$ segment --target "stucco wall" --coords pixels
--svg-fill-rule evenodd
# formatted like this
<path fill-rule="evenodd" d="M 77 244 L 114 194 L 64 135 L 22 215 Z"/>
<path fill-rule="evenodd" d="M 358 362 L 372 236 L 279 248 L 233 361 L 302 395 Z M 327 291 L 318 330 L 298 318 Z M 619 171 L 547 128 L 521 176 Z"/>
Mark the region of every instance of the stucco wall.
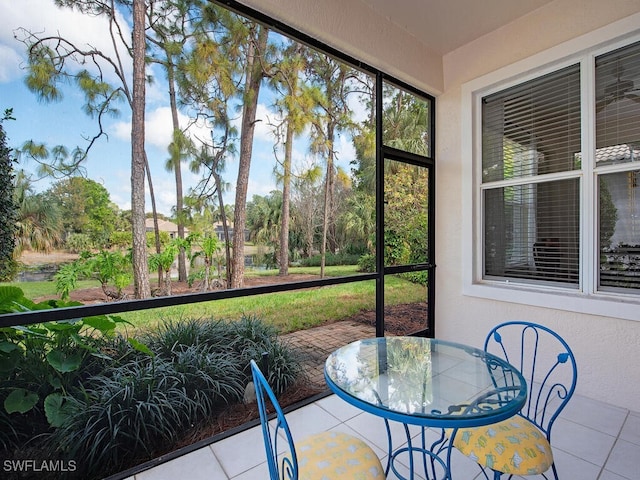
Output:
<path fill-rule="evenodd" d="M 469 260 L 463 253 L 468 234 L 460 220 L 469 210 L 469 181 L 465 176 L 465 162 L 471 161 L 462 146 L 462 93 L 464 84 L 484 75 L 499 78 L 498 70 L 506 76 L 519 68 L 508 69 L 515 62 L 525 63 L 532 56 L 537 57 L 527 66 L 534 67 L 552 47 L 570 53 L 578 53 L 586 33 L 602 31 L 600 37 L 605 38 L 620 28 L 605 28 L 617 20 L 627 28 L 640 28 L 640 16 L 634 16 L 631 26 L 628 16 L 640 11 L 640 1 L 558 0 L 539 9 L 526 16 L 447 55 L 443 59 L 445 84 L 444 93 L 437 98 L 437 266 L 437 336 L 479 345 L 490 326 L 507 319 L 522 319 L 539 322 L 549 326 L 563 335 L 575 351 L 579 368 L 578 393 L 638 411 L 637 400 L 640 396 L 640 321 L 626 320 L 490 300 L 463 295 L 463 273 L 469 266 L 462 263 Z M 598 34 L 590 33 L 592 41 Z M 615 307 L 610 310 L 615 316 Z"/>
<path fill-rule="evenodd" d="M 524 319 L 544 323 L 564 335 L 575 350 L 579 366 L 578 393 L 638 411 L 637 400 L 640 396 L 640 322 L 476 298 L 463 294 L 463 234 L 462 223 L 465 193 L 468 184 L 463 179 L 463 163 L 471 160 L 462 156 L 461 107 L 463 84 L 566 42 L 574 42 L 569 50 L 579 48 L 579 37 L 640 11 L 640 0 L 557 0 L 502 28 L 448 54 L 442 59 L 412 37 L 374 13 L 357 0 L 241 0 L 247 5 L 285 22 L 318 39 L 437 96 L 437 216 L 436 251 L 437 274 L 436 333 L 438 337 L 480 345 L 487 330 L 496 323 L 509 319 Z M 634 18 L 640 29 L 640 17 Z"/>

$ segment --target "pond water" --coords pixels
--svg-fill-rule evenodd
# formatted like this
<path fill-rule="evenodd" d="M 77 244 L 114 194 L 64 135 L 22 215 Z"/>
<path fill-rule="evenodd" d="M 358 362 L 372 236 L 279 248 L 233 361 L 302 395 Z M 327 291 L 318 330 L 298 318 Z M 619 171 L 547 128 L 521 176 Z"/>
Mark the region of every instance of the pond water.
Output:
<path fill-rule="evenodd" d="M 19 272 L 16 278 L 16 281 L 21 282 L 44 281 L 52 280 L 54 275 L 57 273 L 59 266 L 55 264 L 48 264 L 46 265 L 42 265 L 31 267 L 27 270 L 23 270 Z"/>

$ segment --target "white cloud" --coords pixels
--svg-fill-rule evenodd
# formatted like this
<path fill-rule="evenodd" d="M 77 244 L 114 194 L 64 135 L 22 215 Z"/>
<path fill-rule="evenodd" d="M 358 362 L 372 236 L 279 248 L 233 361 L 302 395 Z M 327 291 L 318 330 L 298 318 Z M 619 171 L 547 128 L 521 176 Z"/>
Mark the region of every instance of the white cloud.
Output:
<path fill-rule="evenodd" d="M 146 112 L 145 117 L 145 133 L 146 145 L 150 147 L 155 147 L 165 152 L 171 141 L 173 136 L 173 124 L 170 106 L 162 106 Z M 188 127 L 187 135 L 195 139 L 206 139 L 210 138 L 210 131 L 208 127 L 200 123 L 191 125 L 189 117 L 178 111 L 178 121 L 181 129 Z M 128 142 L 130 141 L 131 127 L 131 121 L 114 122 L 112 129 L 115 137 Z"/>
<path fill-rule="evenodd" d="M 145 136 L 147 145 L 163 149 L 165 151 L 169 144 L 171 143 L 173 135 L 173 130 L 171 114 L 171 110 L 169 106 L 165 106 L 154 109 L 146 114 L 145 123 Z"/>
<path fill-rule="evenodd" d="M 256 121 L 254 131 L 254 141 L 264 140 L 269 142 L 272 144 L 274 140 L 274 128 L 272 124 L 278 121 L 277 113 L 269 109 L 269 107 L 263 103 L 259 103 L 257 106 L 256 115 Z M 241 131 L 241 116 L 239 113 L 232 121 L 233 126 L 237 129 L 239 135 Z"/>
<path fill-rule="evenodd" d="M 347 171 L 349 171 L 350 166 L 350 162 L 356 158 L 356 153 L 351 138 L 341 134 L 338 138 L 338 144 L 336 150 L 337 151 L 338 163 L 341 167 Z"/>
<path fill-rule="evenodd" d="M 0 44 L 0 83 L 10 82 L 11 81 L 19 78 L 22 73 L 19 67 L 21 59 L 18 53 L 13 49 L 5 45 Z"/>
<path fill-rule="evenodd" d="M 49 35 L 59 35 L 72 42 L 81 48 L 85 48 L 89 45 L 106 53 L 113 54 L 113 47 L 108 32 L 108 22 L 106 18 L 87 15 L 68 8 L 59 8 L 50 0 L 0 0 L 0 16 L 3 26 L 0 31 L 0 81 L 8 81 L 20 76 L 22 64 L 26 61 L 25 46 L 14 37 L 20 38 L 25 36 L 17 30 L 21 27 L 42 36 Z M 119 23 L 123 31 L 124 38 L 130 38 L 130 28 L 119 14 Z M 121 57 L 126 64 L 125 69 L 130 72 L 130 56 L 125 52 Z M 105 72 L 110 82 L 115 80 L 114 73 L 110 70 Z"/>
<path fill-rule="evenodd" d="M 176 203 L 176 190 L 174 177 L 164 170 L 163 162 L 154 162 L 150 158 L 155 199 L 156 205 L 158 212 L 170 216 Z M 110 176 L 103 181 L 110 194 L 111 201 L 117 205 L 123 210 L 129 210 L 131 207 L 131 190 L 130 171 L 126 169 L 119 169 L 112 172 Z M 151 212 L 152 206 L 148 188 L 146 188 L 145 210 Z M 184 180 L 191 181 L 191 174 L 187 173 Z"/>
<path fill-rule="evenodd" d="M 269 107 L 264 104 L 258 104 L 256 115 L 257 122 L 254 134 L 254 139 L 259 140 L 264 140 L 273 143 L 274 139 L 274 128 L 273 123 L 277 123 L 281 121 L 277 113 L 269 109 Z"/>
<path fill-rule="evenodd" d="M 264 178 L 250 178 L 248 184 L 248 190 L 249 194 L 247 200 L 247 201 L 251 201 L 253 195 L 268 196 L 272 191 L 277 190 L 276 183 L 272 176 L 270 177 L 265 176 Z"/>

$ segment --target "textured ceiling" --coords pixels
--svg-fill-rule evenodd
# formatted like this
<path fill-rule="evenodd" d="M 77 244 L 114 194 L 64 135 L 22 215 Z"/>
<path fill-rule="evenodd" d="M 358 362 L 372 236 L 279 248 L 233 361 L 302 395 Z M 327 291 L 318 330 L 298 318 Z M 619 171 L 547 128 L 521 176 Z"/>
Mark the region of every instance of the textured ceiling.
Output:
<path fill-rule="evenodd" d="M 548 3 L 553 0 L 360 0 L 365 4 L 414 36 L 425 45 L 442 55 L 447 53 L 496 29 Z"/>

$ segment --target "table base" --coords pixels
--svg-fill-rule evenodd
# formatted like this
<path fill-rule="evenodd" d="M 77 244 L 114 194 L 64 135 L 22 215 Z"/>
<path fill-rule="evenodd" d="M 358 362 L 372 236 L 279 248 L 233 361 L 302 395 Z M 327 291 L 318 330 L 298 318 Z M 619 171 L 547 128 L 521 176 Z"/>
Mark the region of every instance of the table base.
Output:
<path fill-rule="evenodd" d="M 425 431 L 426 427 L 421 427 L 421 446 L 415 446 L 407 424 L 403 424 L 407 441 L 407 446 L 400 448 L 394 450 L 389 420 L 384 419 L 388 437 L 388 458 L 385 473 L 387 476 L 391 470 L 399 480 L 414 480 L 417 470 L 423 471 L 425 480 L 451 480 L 450 465 L 450 458 L 452 446 L 446 437 L 443 430 L 440 439 L 436 440 L 428 449 L 427 446 Z M 395 463 L 401 457 L 408 456 L 408 460 L 404 463 L 409 465 L 409 476 L 408 478 L 399 472 L 398 468 Z M 441 458 L 442 453 L 446 453 L 446 461 Z"/>

